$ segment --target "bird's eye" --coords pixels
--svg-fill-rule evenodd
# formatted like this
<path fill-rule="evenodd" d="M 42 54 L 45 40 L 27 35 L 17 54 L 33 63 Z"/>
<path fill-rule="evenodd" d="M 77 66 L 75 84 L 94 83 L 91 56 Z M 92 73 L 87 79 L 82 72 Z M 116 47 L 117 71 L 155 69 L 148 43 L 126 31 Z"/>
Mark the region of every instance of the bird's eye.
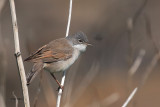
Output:
<path fill-rule="evenodd" d="M 77 41 L 80 43 L 84 42 L 80 39 Z"/>

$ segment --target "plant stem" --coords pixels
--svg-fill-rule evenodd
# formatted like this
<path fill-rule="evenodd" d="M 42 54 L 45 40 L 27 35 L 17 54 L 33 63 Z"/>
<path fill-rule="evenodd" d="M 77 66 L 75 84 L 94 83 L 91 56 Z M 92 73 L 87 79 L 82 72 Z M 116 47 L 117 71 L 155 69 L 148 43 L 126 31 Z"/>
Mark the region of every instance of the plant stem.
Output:
<path fill-rule="evenodd" d="M 72 0 L 70 0 L 69 12 L 68 21 L 66 33 L 66 38 L 69 34 L 69 31 L 71 19 L 72 7 Z M 62 94 L 62 90 L 60 87 L 58 94 L 56 107 L 60 107 L 61 98 Z M 61 86 L 64 86 L 65 79 L 66 71 L 64 71 L 63 74 L 61 82 Z"/>
<path fill-rule="evenodd" d="M 11 13 L 13 28 L 14 37 L 15 49 L 15 55 L 17 62 L 17 64 L 18 68 L 21 81 L 23 94 L 24 102 L 25 107 L 30 107 L 29 96 L 28 92 L 28 88 L 26 84 L 26 77 L 24 67 L 23 62 L 20 51 L 19 39 L 18 32 L 18 28 L 16 15 L 15 6 L 14 0 L 9 0 L 10 4 Z"/>

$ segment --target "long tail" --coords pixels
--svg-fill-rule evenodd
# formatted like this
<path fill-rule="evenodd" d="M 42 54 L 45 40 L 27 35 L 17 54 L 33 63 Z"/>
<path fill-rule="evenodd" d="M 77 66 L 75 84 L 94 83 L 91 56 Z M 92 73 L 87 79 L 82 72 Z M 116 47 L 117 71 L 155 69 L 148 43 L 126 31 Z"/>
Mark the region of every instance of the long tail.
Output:
<path fill-rule="evenodd" d="M 33 66 L 32 70 L 28 73 L 27 78 L 27 85 L 29 85 L 37 75 L 38 74 L 42 71 L 43 67 L 43 63 L 41 62 L 37 62 L 39 63 L 35 63 Z"/>

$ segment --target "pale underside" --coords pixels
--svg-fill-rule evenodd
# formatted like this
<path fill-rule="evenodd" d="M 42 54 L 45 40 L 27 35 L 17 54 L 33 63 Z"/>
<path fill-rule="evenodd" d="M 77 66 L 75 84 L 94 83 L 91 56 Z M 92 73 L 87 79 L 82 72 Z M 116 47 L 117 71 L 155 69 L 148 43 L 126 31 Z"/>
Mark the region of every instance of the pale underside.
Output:
<path fill-rule="evenodd" d="M 77 59 L 80 54 L 80 52 L 87 50 L 86 49 L 86 45 L 82 44 L 78 44 L 80 45 L 75 45 L 73 46 L 74 50 L 71 58 L 68 59 L 64 61 L 62 60 L 57 62 L 49 63 L 51 64 L 44 63 L 43 67 L 44 69 L 45 70 L 52 73 L 63 71 L 64 71 L 70 67 Z"/>
<path fill-rule="evenodd" d="M 63 60 L 61 61 L 51 63 L 47 64 L 49 63 L 44 63 L 43 67 L 44 69 L 45 70 L 52 73 L 63 71 L 64 71 L 70 67 L 76 60 L 78 57 L 80 53 L 81 52 L 77 49 L 74 49 L 72 57 L 64 61 Z"/>

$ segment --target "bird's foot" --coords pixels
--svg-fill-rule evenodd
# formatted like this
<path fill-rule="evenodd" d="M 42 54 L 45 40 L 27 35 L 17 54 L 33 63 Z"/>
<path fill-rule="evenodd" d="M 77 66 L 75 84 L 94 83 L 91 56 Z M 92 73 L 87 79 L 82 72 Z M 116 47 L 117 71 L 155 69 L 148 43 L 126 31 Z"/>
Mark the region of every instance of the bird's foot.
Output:
<path fill-rule="evenodd" d="M 61 87 L 60 85 L 56 91 L 59 91 L 61 88 L 63 92 L 64 88 L 64 86 L 61 85 Z"/>

